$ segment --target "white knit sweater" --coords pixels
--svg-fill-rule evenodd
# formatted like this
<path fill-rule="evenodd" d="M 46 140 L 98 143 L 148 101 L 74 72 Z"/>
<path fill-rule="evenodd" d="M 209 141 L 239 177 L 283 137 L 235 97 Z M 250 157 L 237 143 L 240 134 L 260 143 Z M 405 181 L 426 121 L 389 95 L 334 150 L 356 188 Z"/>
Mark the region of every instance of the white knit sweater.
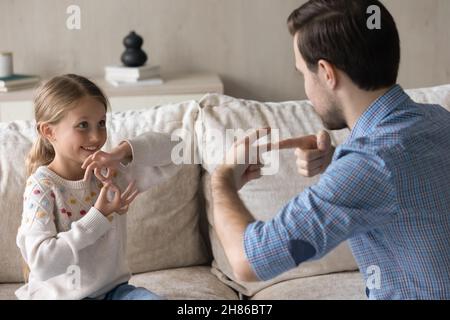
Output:
<path fill-rule="evenodd" d="M 101 298 L 109 291 L 119 284 L 129 280 L 130 274 L 126 259 L 126 214 L 122 215 L 114 213 L 107 217 L 93 207 L 100 191 L 101 183 L 93 176 L 90 181 L 69 181 L 62 178 L 46 167 L 41 167 L 28 179 L 24 196 L 24 202 L 21 226 L 19 228 L 16 241 L 24 259 L 30 268 L 29 282 L 16 291 L 16 296 L 20 299 L 81 299 L 86 297 Z M 133 161 L 127 167 L 123 166 L 115 178 L 115 182 L 123 192 L 130 180 L 136 180 L 139 191 L 144 191 L 175 175 L 180 169 L 171 162 L 171 151 L 174 145 L 168 135 L 150 132 L 128 141 L 133 149 Z"/>

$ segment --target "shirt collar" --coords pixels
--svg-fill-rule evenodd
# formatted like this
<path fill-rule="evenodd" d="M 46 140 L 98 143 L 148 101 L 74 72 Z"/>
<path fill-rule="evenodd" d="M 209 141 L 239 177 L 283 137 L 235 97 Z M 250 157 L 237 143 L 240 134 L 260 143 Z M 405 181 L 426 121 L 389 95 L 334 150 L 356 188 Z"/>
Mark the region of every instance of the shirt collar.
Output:
<path fill-rule="evenodd" d="M 373 102 L 366 110 L 357 121 L 353 129 L 349 138 L 351 140 L 357 138 L 366 134 L 378 124 L 400 104 L 409 98 L 400 85 L 395 85 L 390 89 L 383 95 Z"/>

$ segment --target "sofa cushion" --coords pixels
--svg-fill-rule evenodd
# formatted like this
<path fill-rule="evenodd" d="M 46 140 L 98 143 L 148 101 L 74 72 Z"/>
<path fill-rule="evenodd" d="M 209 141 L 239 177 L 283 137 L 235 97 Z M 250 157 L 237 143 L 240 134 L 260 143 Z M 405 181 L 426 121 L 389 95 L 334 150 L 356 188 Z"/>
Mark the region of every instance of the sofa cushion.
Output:
<path fill-rule="evenodd" d="M 366 300 L 365 289 L 365 285 L 362 276 L 359 272 L 341 272 L 331 274 L 295 279 L 279 283 L 260 291 L 251 298 L 253 300 Z"/>
<path fill-rule="evenodd" d="M 130 267 L 133 273 L 196 265 L 208 262 L 210 258 L 199 231 L 198 220 L 198 190 L 200 178 L 200 167 L 193 165 L 184 165 L 178 174 L 169 180 L 137 197 L 130 207 L 128 214 L 128 256 Z M 0 197 L 2 209 L 0 216 L 2 222 L 0 226 L 0 282 L 18 282 L 22 280 L 20 255 L 15 242 L 16 233 L 21 219 L 22 199 L 25 182 L 24 158 L 35 136 L 34 121 L 19 121 L 0 124 Z M 148 131 L 171 133 L 181 128 L 191 132 L 198 109 L 198 104 L 193 101 L 185 103 L 161 106 L 146 110 L 118 112 L 108 116 L 108 139 L 104 149 L 108 150 L 123 139 L 132 137 Z"/>
<path fill-rule="evenodd" d="M 272 280 L 260 282 L 248 282 L 238 281 L 233 277 L 229 263 L 215 231 L 210 222 L 209 230 L 212 249 L 214 257 L 212 264 L 212 272 L 224 283 L 246 296 L 251 296 L 263 289 L 277 283 L 299 278 L 306 277 L 334 272 L 357 270 L 357 265 L 346 242 L 342 243 L 336 248 L 321 259 L 316 261 L 303 263 L 299 267 L 282 274 Z M 210 184 L 210 175 L 205 173 L 202 184 L 205 189 L 206 204 L 206 208 L 208 216 L 208 221 L 213 221 L 212 212 L 212 200 Z M 254 216 L 263 211 L 251 211 Z M 267 192 L 263 192 L 265 196 L 270 196 L 274 198 L 273 194 L 271 195 Z M 249 209 L 249 202 L 247 201 L 246 204 Z"/>
<path fill-rule="evenodd" d="M 22 261 L 19 250 L 15 242 L 22 215 L 22 202 L 25 185 L 25 173 L 24 158 L 31 146 L 30 138 L 34 133 L 30 124 L 23 122 L 0 124 L 0 202 L 1 206 L 0 217 L 1 221 L 0 226 L 0 283 L 7 282 L 19 282 L 23 280 L 22 275 Z"/>
<path fill-rule="evenodd" d="M 220 281 L 211 273 L 211 268 L 206 266 L 198 266 L 196 267 L 178 268 L 133 275 L 130 281 L 131 284 L 144 287 L 167 299 L 176 300 L 180 299 L 187 300 L 235 300 L 239 299 L 238 294 Z"/>
<path fill-rule="evenodd" d="M 419 103 L 434 104 L 438 104 L 450 111 L 450 84 L 445 85 L 428 88 L 411 89 L 405 90 L 408 95 L 415 101 Z"/>
<path fill-rule="evenodd" d="M 195 267 L 188 267 L 149 272 L 133 275 L 129 283 L 136 286 L 144 287 L 161 296 L 168 299 L 199 300 L 235 300 L 239 299 L 238 294 L 220 281 L 211 272 L 211 268 L 206 266 L 197 266 Z M 0 284 L 0 300 L 13 300 L 17 299 L 14 293 L 23 283 L 9 283 L 7 284 Z"/>
<path fill-rule="evenodd" d="M 303 277 L 342 271 L 357 270 L 357 265 L 346 242 L 318 261 L 304 263 L 300 266 L 269 281 L 256 283 L 248 283 L 235 280 L 232 274 L 230 266 L 215 232 L 212 226 L 213 222 L 210 183 L 210 175 L 223 157 L 224 151 L 229 149 L 232 142 L 228 141 L 226 147 L 217 142 L 217 134 L 208 134 L 208 131 L 216 131 L 225 134 L 226 129 L 244 129 L 268 127 L 280 130 L 280 139 L 301 136 L 308 134 L 315 134 L 323 128 L 320 120 L 308 102 L 263 103 L 236 99 L 221 95 L 210 95 L 203 98 L 200 103 L 201 109 L 196 125 L 197 131 L 197 141 L 203 168 L 207 171 L 202 179 L 203 191 L 205 195 L 207 216 L 210 226 L 210 239 L 214 257 L 213 272 L 223 281 L 245 295 L 251 296 L 264 288 L 281 281 Z M 286 203 L 305 188 L 316 182 L 318 178 L 305 178 L 297 174 L 296 168 L 294 150 L 280 151 L 279 169 L 277 174 L 263 177 L 246 185 L 239 193 L 242 200 L 256 219 L 265 221 L 273 217 L 282 207 Z M 334 144 L 339 144 L 348 136 L 348 129 L 331 133 Z"/>
<path fill-rule="evenodd" d="M 17 300 L 15 293 L 16 290 L 24 284 L 22 283 L 8 283 L 4 284 L 0 284 L 0 300 Z"/>

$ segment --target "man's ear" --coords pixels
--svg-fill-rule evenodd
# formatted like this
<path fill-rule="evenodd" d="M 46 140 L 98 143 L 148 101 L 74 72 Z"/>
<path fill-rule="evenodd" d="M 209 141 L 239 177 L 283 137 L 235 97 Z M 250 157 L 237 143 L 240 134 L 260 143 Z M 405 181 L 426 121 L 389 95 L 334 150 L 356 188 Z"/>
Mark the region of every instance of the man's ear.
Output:
<path fill-rule="evenodd" d="M 38 125 L 38 132 L 46 139 L 50 142 L 56 141 L 55 140 L 54 128 L 49 124 L 47 123 L 41 123 L 39 124 Z"/>
<path fill-rule="evenodd" d="M 336 67 L 327 61 L 322 59 L 318 61 L 318 75 L 321 79 L 329 88 L 330 89 L 334 89 L 337 87 L 338 81 L 338 75 Z"/>

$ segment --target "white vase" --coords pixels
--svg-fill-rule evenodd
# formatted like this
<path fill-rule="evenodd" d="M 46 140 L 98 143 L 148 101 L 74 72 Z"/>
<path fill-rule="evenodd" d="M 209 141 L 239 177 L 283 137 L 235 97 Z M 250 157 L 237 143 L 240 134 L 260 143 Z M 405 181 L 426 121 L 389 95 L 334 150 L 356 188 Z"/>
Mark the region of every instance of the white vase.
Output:
<path fill-rule="evenodd" d="M 7 77 L 13 75 L 13 56 L 12 52 L 0 52 L 0 78 L 3 77 Z"/>

